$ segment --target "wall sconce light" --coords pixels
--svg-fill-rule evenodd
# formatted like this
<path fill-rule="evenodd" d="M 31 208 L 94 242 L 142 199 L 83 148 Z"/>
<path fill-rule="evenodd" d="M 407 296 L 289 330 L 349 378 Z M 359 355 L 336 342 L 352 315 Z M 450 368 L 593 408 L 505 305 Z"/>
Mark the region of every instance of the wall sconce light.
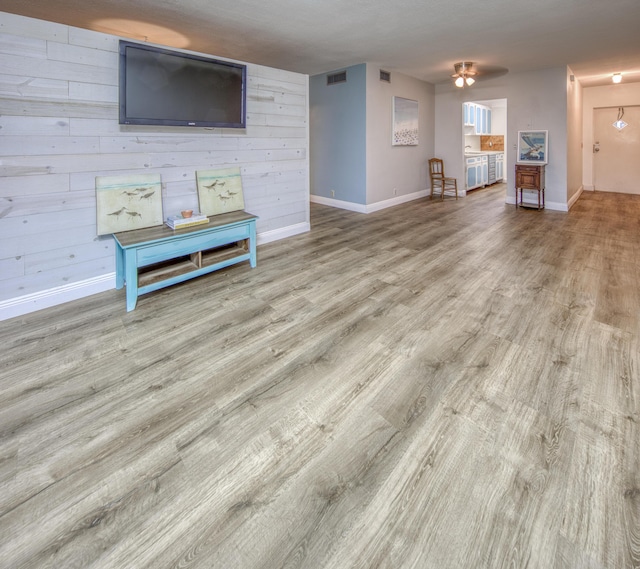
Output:
<path fill-rule="evenodd" d="M 612 76 L 612 82 L 615 84 L 617 84 L 621 83 L 622 77 L 621 73 L 614 73 Z"/>

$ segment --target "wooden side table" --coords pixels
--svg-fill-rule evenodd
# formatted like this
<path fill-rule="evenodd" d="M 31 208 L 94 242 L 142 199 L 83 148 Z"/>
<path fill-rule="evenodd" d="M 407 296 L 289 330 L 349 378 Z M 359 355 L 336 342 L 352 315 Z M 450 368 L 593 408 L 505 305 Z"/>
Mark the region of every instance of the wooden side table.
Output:
<path fill-rule="evenodd" d="M 534 207 L 534 204 L 528 204 L 523 201 L 523 190 L 533 190 L 537 191 L 538 199 L 537 210 L 543 209 L 545 205 L 545 164 L 516 164 L 515 169 L 516 209 L 519 205 L 525 207 Z M 518 189 L 520 192 L 520 196 L 518 199 Z"/>

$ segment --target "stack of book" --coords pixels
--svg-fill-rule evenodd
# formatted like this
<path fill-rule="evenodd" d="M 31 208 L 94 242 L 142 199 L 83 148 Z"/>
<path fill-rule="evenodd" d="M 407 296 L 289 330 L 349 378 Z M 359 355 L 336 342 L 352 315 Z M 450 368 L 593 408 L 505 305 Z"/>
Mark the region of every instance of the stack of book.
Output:
<path fill-rule="evenodd" d="M 195 213 L 190 217 L 186 218 L 180 215 L 169 216 L 166 221 L 167 226 L 174 230 L 179 229 L 196 226 L 204 224 L 209 223 L 209 218 L 203 214 Z"/>

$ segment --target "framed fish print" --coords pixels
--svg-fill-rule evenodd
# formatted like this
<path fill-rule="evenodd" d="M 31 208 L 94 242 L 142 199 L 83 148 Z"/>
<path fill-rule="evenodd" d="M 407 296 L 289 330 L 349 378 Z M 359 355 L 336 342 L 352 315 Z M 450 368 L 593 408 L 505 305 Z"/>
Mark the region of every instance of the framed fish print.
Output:
<path fill-rule="evenodd" d="M 544 130 L 518 131 L 518 150 L 517 163 L 547 164 L 548 142 L 548 131 Z"/>
<path fill-rule="evenodd" d="M 97 234 L 102 235 L 161 225 L 163 220 L 161 178 L 160 174 L 138 174 L 136 175 L 106 176 L 98 176 L 95 181 L 97 208 Z"/>

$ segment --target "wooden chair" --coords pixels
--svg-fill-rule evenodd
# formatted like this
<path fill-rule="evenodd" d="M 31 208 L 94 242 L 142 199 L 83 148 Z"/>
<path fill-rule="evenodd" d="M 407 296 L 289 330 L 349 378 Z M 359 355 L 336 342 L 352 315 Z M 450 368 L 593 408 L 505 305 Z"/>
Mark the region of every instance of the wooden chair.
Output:
<path fill-rule="evenodd" d="M 444 199 L 445 191 L 454 192 L 456 199 L 458 199 L 457 179 L 452 177 L 446 177 L 444 171 L 443 159 L 433 158 L 429 160 L 429 168 L 431 183 L 431 191 L 430 198 L 433 199 L 434 190 L 439 190 L 442 200 Z"/>

